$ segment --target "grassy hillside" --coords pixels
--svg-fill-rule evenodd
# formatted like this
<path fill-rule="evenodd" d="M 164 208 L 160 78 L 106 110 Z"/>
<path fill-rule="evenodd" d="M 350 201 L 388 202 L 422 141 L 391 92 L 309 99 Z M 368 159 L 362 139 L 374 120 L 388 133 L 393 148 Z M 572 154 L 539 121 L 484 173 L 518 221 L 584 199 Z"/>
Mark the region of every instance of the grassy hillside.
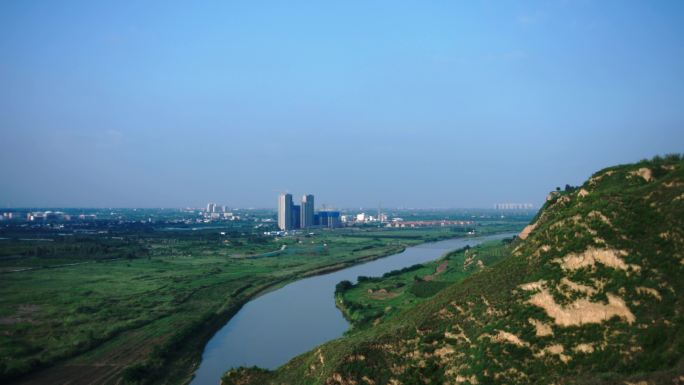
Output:
<path fill-rule="evenodd" d="M 224 378 L 224 384 L 424 384 L 554 383 L 599 384 L 651 383 L 674 384 L 684 382 L 684 163 L 678 155 L 605 169 L 595 174 L 581 186 L 552 193 L 537 217 L 512 246 L 511 256 L 444 289 L 376 326 L 357 328 L 346 336 L 298 357 L 274 372 L 244 368 L 231 371 Z"/>

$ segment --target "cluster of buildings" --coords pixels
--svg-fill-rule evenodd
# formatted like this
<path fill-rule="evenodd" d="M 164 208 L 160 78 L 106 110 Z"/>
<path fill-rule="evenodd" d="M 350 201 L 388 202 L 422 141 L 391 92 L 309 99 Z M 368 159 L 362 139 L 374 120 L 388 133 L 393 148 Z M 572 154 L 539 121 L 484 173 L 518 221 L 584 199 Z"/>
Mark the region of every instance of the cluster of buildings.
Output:
<path fill-rule="evenodd" d="M 356 224 L 379 223 L 388 223 L 388 216 L 378 210 L 378 214 L 374 216 L 364 212 L 355 214 L 343 215 L 341 217 L 341 222 L 349 224 Z"/>
<path fill-rule="evenodd" d="M 530 203 L 496 203 L 493 207 L 497 210 L 526 210 L 533 209 L 534 205 Z"/>
<path fill-rule="evenodd" d="M 37 212 L 29 212 L 27 215 L 27 220 L 32 222 L 37 221 L 71 221 L 73 216 L 60 211 L 39 211 Z M 96 220 L 97 216 L 94 214 L 81 214 L 75 217 L 80 221 Z"/>
<path fill-rule="evenodd" d="M 237 220 L 241 219 L 228 210 L 227 206 L 223 205 L 218 205 L 215 203 L 211 202 L 206 205 L 206 210 L 202 213 L 205 219 L 210 220 L 217 220 L 222 219 L 233 220 Z"/>
<path fill-rule="evenodd" d="M 29 222 L 46 222 L 65 221 L 78 220 L 83 221 L 96 220 L 97 216 L 94 214 L 87 214 L 73 215 L 60 211 L 53 211 L 50 210 L 46 211 L 33 211 L 25 212 L 25 218 L 24 213 L 18 212 L 5 212 L 0 215 L 0 221 L 22 220 L 22 218 Z"/>
<path fill-rule="evenodd" d="M 39 211 L 35 212 L 31 212 L 27 213 L 27 221 L 55 221 L 62 220 L 66 221 L 71 220 L 71 216 L 60 211 Z"/>
<path fill-rule="evenodd" d="M 293 203 L 292 195 L 288 193 L 278 195 L 278 227 L 284 231 L 298 229 L 305 229 L 319 227 L 335 228 L 341 226 L 340 212 L 335 210 L 329 210 L 327 209 L 316 212 L 314 204 L 314 196 L 310 194 L 303 195 L 299 205 Z"/>
<path fill-rule="evenodd" d="M 396 218 L 386 225 L 386 227 L 397 228 L 405 228 L 428 227 L 441 227 L 464 226 L 469 226 L 476 225 L 474 221 L 466 220 L 468 221 L 460 220 L 451 220 L 421 221 L 405 221 L 400 218 Z"/>

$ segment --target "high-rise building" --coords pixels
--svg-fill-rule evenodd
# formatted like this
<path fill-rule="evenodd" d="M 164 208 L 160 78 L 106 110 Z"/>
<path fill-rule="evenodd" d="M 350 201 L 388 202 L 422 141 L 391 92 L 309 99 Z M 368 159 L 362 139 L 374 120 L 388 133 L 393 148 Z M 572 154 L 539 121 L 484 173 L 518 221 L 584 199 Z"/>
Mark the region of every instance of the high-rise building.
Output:
<path fill-rule="evenodd" d="M 314 226 L 314 196 L 310 194 L 302 196 L 301 207 L 301 213 L 300 220 L 301 228 L 308 228 Z"/>
<path fill-rule="evenodd" d="M 340 212 L 331 210 L 323 210 L 318 213 L 319 223 L 320 226 L 331 228 L 335 228 L 340 227 L 341 223 L 340 216 Z"/>
<path fill-rule="evenodd" d="M 291 213 L 292 227 L 294 229 L 298 229 L 302 228 L 301 223 L 301 210 L 303 208 L 299 205 L 294 205 L 294 204 L 290 207 L 292 207 Z"/>
<path fill-rule="evenodd" d="M 207 210 L 206 208 L 207 213 L 211 213 L 215 212 L 216 206 L 216 204 L 214 203 L 208 203 L 207 206 Z"/>
<path fill-rule="evenodd" d="M 289 230 L 293 228 L 292 211 L 292 194 L 280 194 L 278 201 L 278 225 L 281 230 Z"/>

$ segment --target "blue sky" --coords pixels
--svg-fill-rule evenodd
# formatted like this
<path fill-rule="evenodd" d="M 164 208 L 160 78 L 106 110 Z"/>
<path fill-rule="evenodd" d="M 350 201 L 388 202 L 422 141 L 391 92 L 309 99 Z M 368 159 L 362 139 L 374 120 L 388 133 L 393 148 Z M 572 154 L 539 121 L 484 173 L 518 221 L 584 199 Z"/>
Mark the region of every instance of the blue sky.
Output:
<path fill-rule="evenodd" d="M 549 190 L 566 183 L 578 184 L 600 168 L 684 149 L 684 1 L 665 1 L 421 1 L 214 1 L 194 2 L 166 1 L 27 1 L 0 2 L 0 207 L 43 206 L 151 207 L 201 206 L 210 200 L 234 206 L 274 207 L 278 191 L 315 194 L 318 203 L 340 206 L 489 207 L 496 202 L 541 202 Z"/>

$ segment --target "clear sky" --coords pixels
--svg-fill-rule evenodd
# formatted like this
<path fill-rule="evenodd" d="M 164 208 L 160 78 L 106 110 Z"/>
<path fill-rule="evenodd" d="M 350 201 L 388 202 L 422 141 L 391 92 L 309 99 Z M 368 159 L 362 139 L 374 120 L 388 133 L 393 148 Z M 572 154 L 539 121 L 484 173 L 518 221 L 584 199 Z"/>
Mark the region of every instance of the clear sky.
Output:
<path fill-rule="evenodd" d="M 684 150 L 684 1 L 349 1 L 52 1 L 10 0 L 0 2 L 0 206 L 177 207 L 205 205 L 209 200 L 235 207 L 275 207 L 277 192 L 315 193 L 317 202 L 342 207 L 374 206 L 397 207 L 489 207 L 496 202 L 542 202 L 547 192 L 559 185 L 578 184 L 602 167 Z"/>

